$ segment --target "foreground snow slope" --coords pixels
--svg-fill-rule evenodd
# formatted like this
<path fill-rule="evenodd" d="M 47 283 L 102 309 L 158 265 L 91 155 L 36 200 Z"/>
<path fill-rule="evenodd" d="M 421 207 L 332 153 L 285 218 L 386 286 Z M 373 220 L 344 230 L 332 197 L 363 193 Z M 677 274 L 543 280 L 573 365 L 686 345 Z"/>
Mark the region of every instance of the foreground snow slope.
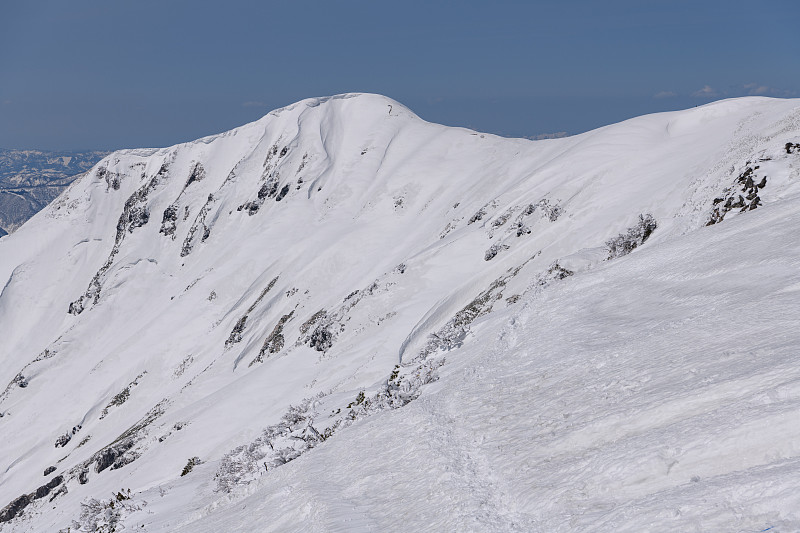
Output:
<path fill-rule="evenodd" d="M 470 341 L 449 357 L 438 382 L 408 406 L 349 428 L 319 448 L 259 480 L 249 496 L 211 512 L 211 499 L 187 481 L 173 483 L 163 501 L 155 490 L 143 497 L 153 504 L 129 521 L 150 531 L 169 531 L 184 521 L 181 531 L 633 531 L 800 531 L 800 367 L 798 360 L 800 305 L 800 204 L 793 198 L 720 226 L 667 241 L 586 273 L 575 275 L 478 324 Z M 178 514 L 170 507 L 181 498 L 188 502 Z"/>
<path fill-rule="evenodd" d="M 800 101 L 759 98 L 728 100 L 695 109 L 642 117 L 570 138 L 536 142 L 508 139 L 427 123 L 396 102 L 376 95 L 343 95 L 299 102 L 231 132 L 160 150 L 128 150 L 110 155 L 0 246 L 0 507 L 0 529 L 14 531 L 93 530 L 103 523 L 150 530 L 370 530 L 431 525 L 438 530 L 658 529 L 755 527 L 799 527 L 790 485 L 797 449 L 796 298 L 800 143 Z"/>

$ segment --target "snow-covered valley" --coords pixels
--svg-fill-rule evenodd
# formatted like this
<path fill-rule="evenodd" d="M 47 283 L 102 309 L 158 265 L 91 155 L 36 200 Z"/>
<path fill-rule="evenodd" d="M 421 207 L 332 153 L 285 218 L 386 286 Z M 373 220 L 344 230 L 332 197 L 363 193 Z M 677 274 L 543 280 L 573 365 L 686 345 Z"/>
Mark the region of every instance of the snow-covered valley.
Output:
<path fill-rule="evenodd" d="M 343 95 L 300 102 L 230 132 L 169 148 L 112 153 L 0 246 L 0 531 L 387 531 L 800 531 L 800 365 L 800 248 L 800 100 L 736 98 L 685 111 L 645 116 L 569 138 L 538 141 L 508 139 L 424 122 L 396 101 L 374 95 Z"/>

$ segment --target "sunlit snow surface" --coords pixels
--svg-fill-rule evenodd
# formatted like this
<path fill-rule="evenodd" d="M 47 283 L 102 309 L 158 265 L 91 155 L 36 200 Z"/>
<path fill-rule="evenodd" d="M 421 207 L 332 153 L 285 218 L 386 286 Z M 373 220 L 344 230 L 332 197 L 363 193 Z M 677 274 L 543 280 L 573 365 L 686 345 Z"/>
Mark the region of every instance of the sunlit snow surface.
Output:
<path fill-rule="evenodd" d="M 425 123 L 396 102 L 372 94 L 303 101 L 232 132 L 167 149 L 128 151 L 111 155 L 0 246 L 0 508 L 62 474 L 68 493 L 38 499 L 0 529 L 10 531 L 88 530 L 114 518 L 128 529 L 146 531 L 800 531 L 800 332 L 800 151 L 786 150 L 785 143 L 800 143 L 800 101 L 757 98 L 730 100 L 686 111 L 646 116 L 574 137 L 536 142 L 507 139 Z M 237 447 L 254 442 L 293 406 L 311 397 L 315 432 L 342 419 L 361 393 L 377 394 L 400 362 L 401 379 L 423 361 L 436 361 L 434 381 L 419 387 L 412 402 L 340 424 L 328 439 L 283 466 L 256 467 L 220 491 L 226 457 Z M 731 210 L 722 222 L 706 227 L 715 202 L 737 186 L 737 176 L 755 166 L 757 177 L 768 176 L 757 210 Z M 501 278 L 484 310 L 453 344 L 431 344 L 431 337 Z M 648 240 L 631 254 L 608 260 L 608 241 L 636 226 L 643 214 L 659 223 Z M 97 453 L 132 435 L 131 462 L 96 472 Z M 301 327 L 321 309 L 332 320 L 330 343 L 315 344 Z M 104 265 L 97 301 L 86 297 L 80 314 L 66 313 Z M 121 239 L 116 231 L 127 200 L 145 187 L 145 198 L 132 204 L 150 214 L 125 218 Z M 282 348 L 257 356 L 285 315 Z M 159 233 L 169 205 L 176 206 L 175 235 Z M 113 494 L 130 488 L 131 498 L 107 507 Z M 81 425 L 64 447 L 53 446 L 58 437 Z M 560 279 L 547 275 L 556 266 L 573 274 Z M 183 477 L 181 472 L 193 456 L 202 462 Z M 278 184 L 274 196 L 257 194 L 270 183 Z M 197 162 L 204 168 L 202 179 L 190 180 Z M 91 497 L 105 510 L 93 515 Z"/>

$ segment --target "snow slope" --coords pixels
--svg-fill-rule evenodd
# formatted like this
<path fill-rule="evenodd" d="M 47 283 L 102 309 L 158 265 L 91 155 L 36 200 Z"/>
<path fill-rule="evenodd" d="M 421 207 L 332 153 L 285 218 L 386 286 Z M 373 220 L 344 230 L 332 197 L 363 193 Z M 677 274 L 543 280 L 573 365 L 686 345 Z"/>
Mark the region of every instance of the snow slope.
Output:
<path fill-rule="evenodd" d="M 513 140 L 424 122 L 397 102 L 377 95 L 342 95 L 299 102 L 231 132 L 164 149 L 120 151 L 108 156 L 50 206 L 0 243 L 0 507 L 2 531 L 93 531 L 102 523 L 148 531 L 471 530 L 797 530 L 798 393 L 797 348 L 798 227 L 800 143 L 800 100 L 730 99 L 691 110 L 640 117 L 574 137 L 542 141 Z"/>
<path fill-rule="evenodd" d="M 783 202 L 719 228 L 705 229 L 573 277 L 478 325 L 471 340 L 441 369 L 441 379 L 414 403 L 341 433 L 324 446 L 261 479 L 248 498 L 228 504 L 207 517 L 208 495 L 183 481 L 170 484 L 175 499 L 147 494 L 156 516 L 141 512 L 131 524 L 143 523 L 148 530 L 169 530 L 178 523 L 168 506 L 188 493 L 183 531 L 381 531 L 402 530 L 477 531 L 760 531 L 797 531 L 800 527 L 800 494 L 796 483 L 800 460 L 800 370 L 797 366 L 800 250 L 796 247 L 800 218 L 795 202 Z"/>
<path fill-rule="evenodd" d="M 101 151 L 77 152 L 70 151 L 62 152 L 46 152 L 35 150 L 13 150 L 0 148 L 0 237 L 15 230 L 59 195 L 79 175 L 91 169 L 100 159 L 109 153 Z"/>

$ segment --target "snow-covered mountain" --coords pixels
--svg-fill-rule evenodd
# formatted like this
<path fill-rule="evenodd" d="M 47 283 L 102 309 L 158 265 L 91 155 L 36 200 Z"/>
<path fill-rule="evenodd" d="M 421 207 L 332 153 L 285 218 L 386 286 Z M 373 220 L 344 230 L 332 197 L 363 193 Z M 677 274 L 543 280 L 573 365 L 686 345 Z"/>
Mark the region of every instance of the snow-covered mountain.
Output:
<path fill-rule="evenodd" d="M 425 122 L 394 100 L 375 95 L 352 94 L 302 101 L 226 133 L 163 149 L 124 150 L 109 155 L 0 246 L 0 531 L 550 531 L 799 530 L 800 526 L 800 368 L 798 364 L 800 264 L 800 100 L 736 98 L 685 111 L 644 116 L 573 137 L 536 141 L 509 139 Z"/>
<path fill-rule="evenodd" d="M 27 220 L 57 197 L 78 175 L 87 171 L 109 152 L 98 151 L 78 152 L 65 151 L 55 152 L 33 150 L 18 150 L 0 149 L 0 237 L 17 229 Z"/>

